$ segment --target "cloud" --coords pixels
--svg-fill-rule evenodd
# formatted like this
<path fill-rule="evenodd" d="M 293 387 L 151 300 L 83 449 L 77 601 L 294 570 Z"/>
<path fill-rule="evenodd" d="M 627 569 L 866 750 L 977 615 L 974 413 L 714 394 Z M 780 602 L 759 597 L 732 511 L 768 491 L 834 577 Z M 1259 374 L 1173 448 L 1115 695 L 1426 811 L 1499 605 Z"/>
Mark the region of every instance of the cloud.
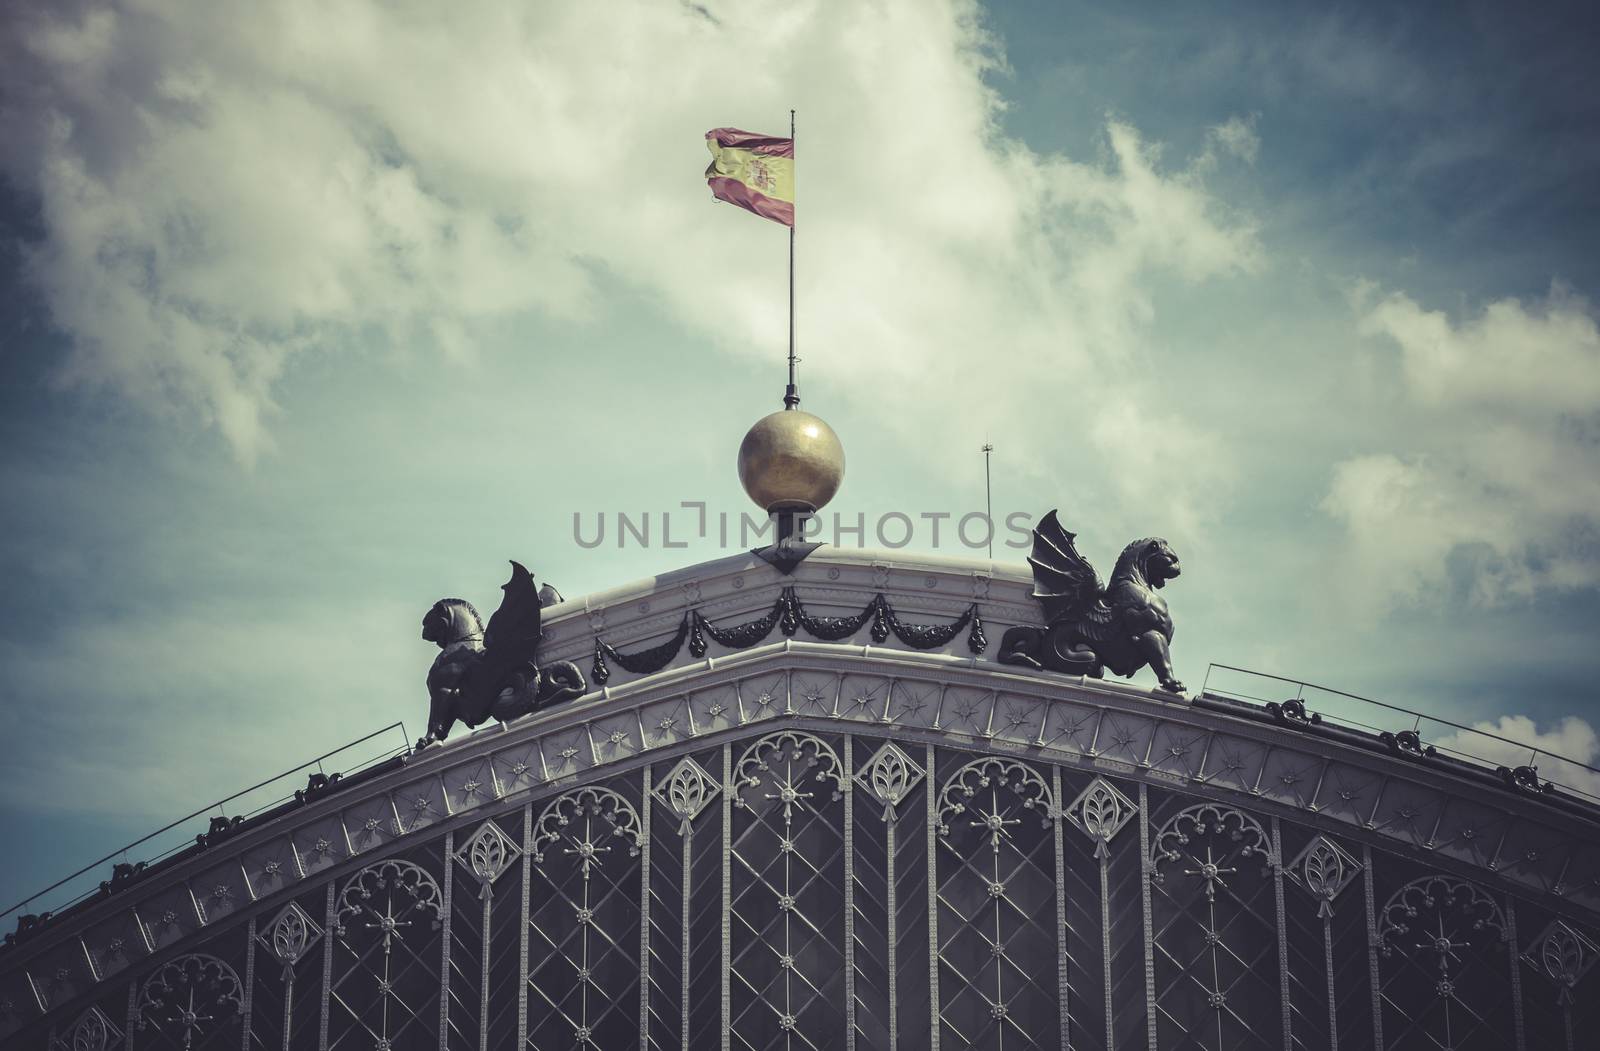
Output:
<path fill-rule="evenodd" d="M 813 368 L 869 350 L 878 373 L 926 376 L 888 394 L 910 405 L 979 353 L 1002 356 L 1012 373 L 1034 367 L 1066 385 L 1085 368 L 1136 398 L 1140 337 L 1155 312 L 1149 283 L 1158 276 L 1188 283 L 1255 270 L 1261 260 L 1254 224 L 1208 194 L 1203 177 L 1222 157 L 1253 158 L 1256 136 L 1243 120 L 1214 127 L 1200 156 L 1172 166 L 1127 123 L 1106 123 L 1107 155 L 1095 164 L 1035 152 L 998 131 L 1001 102 L 987 81 L 1005 62 L 973 3 L 620 5 L 558 8 L 150 2 L 125 8 L 16 16 L 14 58 L 4 86 L 26 102 L 4 112 L 4 131 L 32 147 L 12 153 L 10 177 L 40 202 L 45 236 L 28 253 L 29 276 L 73 346 L 65 380 L 106 389 L 155 414 L 214 428 L 246 463 L 270 449 L 282 380 L 302 357 L 376 346 L 431 346 L 464 357 L 503 321 L 532 315 L 581 320 L 605 308 L 610 281 L 646 296 L 729 353 L 771 356 L 784 340 L 782 232 L 711 202 L 699 179 L 705 127 L 733 122 L 773 131 L 791 104 L 800 109 L 800 339 Z M 1000 391 L 996 400 L 1028 404 L 1028 393 Z"/>
<path fill-rule="evenodd" d="M 1342 525 L 1357 572 L 1347 586 L 1392 601 L 1416 601 L 1432 593 L 1464 591 L 1469 600 L 1486 605 L 1531 599 L 1541 593 L 1593 588 L 1600 583 L 1600 475 L 1595 469 L 1600 420 L 1600 333 L 1585 303 L 1557 287 L 1544 301 L 1528 305 L 1512 299 L 1493 301 L 1475 316 L 1456 322 L 1397 293 L 1363 306 L 1359 330 L 1400 351 L 1400 381 L 1393 410 L 1410 418 L 1412 448 L 1353 456 L 1338 463 L 1320 507 Z"/>
<path fill-rule="evenodd" d="M 1542 731 L 1533 719 L 1525 715 L 1503 715 L 1494 720 L 1474 722 L 1470 729 L 1439 737 L 1434 743 L 1442 749 L 1467 754 L 1479 760 L 1513 769 L 1530 763 L 1537 767 L 1541 778 L 1600 799 L 1600 771 L 1592 769 L 1600 758 L 1600 735 L 1588 721 L 1575 715 L 1564 718 Z"/>
<path fill-rule="evenodd" d="M 1600 407 L 1600 331 L 1585 301 L 1557 285 L 1545 301 L 1527 306 L 1514 298 L 1490 302 L 1479 315 L 1454 325 L 1442 311 L 1428 311 L 1401 292 L 1389 295 L 1365 312 L 1358 325 L 1362 335 L 1385 337 L 1400 349 L 1407 388 L 1422 404 L 1433 407 L 1483 408 L 1544 418 L 1553 413 L 1592 414 Z"/>

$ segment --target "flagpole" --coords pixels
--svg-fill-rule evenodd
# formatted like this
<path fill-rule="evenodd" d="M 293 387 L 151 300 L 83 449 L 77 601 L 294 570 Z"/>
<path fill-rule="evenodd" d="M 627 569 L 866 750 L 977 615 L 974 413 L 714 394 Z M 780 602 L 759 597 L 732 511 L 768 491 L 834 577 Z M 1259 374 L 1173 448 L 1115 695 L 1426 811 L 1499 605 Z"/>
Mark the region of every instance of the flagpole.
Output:
<path fill-rule="evenodd" d="M 795 328 L 795 224 L 791 219 L 789 243 L 789 337 L 788 360 L 788 383 L 784 399 L 785 410 L 796 409 L 800 402 L 796 385 Z M 791 109 L 791 152 L 795 136 L 795 110 Z"/>

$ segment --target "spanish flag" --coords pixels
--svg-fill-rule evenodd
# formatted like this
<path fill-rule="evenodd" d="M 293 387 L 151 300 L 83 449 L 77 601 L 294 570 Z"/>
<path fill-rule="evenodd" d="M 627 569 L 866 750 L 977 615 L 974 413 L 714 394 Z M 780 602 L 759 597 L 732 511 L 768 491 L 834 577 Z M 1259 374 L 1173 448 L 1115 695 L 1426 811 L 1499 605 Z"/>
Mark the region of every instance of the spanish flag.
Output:
<path fill-rule="evenodd" d="M 794 140 L 753 133 L 731 128 L 717 128 L 706 133 L 706 143 L 714 158 L 705 174 L 714 197 L 790 227 L 794 227 Z"/>

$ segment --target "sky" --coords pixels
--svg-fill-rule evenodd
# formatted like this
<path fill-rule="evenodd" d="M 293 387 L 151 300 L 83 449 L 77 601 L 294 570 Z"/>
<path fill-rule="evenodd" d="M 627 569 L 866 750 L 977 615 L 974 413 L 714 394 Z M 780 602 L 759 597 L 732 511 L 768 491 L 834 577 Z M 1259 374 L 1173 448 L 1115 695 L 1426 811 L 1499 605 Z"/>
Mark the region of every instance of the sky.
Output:
<path fill-rule="evenodd" d="M 514 557 L 573 597 L 729 553 L 711 538 L 678 550 L 580 546 L 573 522 L 705 502 L 713 513 L 748 511 L 733 464 L 743 431 L 779 403 L 786 325 L 786 232 L 709 197 L 704 131 L 726 125 L 779 134 L 797 110 L 797 339 L 804 406 L 832 423 L 848 453 L 840 514 L 967 512 L 983 505 L 983 443 L 992 442 L 995 515 L 1057 508 L 1103 573 L 1131 537 L 1165 535 L 1186 566 L 1170 590 L 1178 674 L 1198 686 L 1211 662 L 1254 668 L 1404 705 L 1596 763 L 1600 668 L 1600 254 L 1600 115 L 1594 10 L 1564 6 L 980 3 L 950 0 L 537 3 L 85 2 L 7 4 L 0 16 L 0 514 L 0 711 L 9 730 L 0 784 L 0 908 L 169 819 L 397 719 L 420 729 L 431 648 L 417 634 L 434 599 L 461 594 L 487 608 Z"/>

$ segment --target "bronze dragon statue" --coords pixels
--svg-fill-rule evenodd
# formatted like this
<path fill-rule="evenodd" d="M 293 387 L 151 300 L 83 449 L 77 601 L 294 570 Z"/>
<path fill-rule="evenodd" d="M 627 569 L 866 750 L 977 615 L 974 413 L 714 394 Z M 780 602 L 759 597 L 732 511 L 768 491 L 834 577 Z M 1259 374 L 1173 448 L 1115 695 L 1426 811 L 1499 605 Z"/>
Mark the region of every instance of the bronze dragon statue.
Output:
<path fill-rule="evenodd" d="M 438 644 L 440 651 L 427 676 L 430 708 L 426 735 L 416 744 L 419 749 L 443 740 L 457 720 L 472 728 L 492 717 L 504 722 L 584 693 L 588 685 L 580 669 L 568 660 L 540 666 L 536 662 L 543 606 L 561 601 L 558 593 L 548 586 L 538 591 L 527 568 L 512 560 L 512 577 L 503 587 L 504 597 L 486 628 L 472 604 L 457 598 L 441 599 L 423 618 L 422 639 Z"/>
<path fill-rule="evenodd" d="M 1003 637 L 999 658 L 1002 662 L 1101 678 L 1105 669 L 1128 678 L 1148 663 L 1166 691 L 1181 693 L 1185 687 L 1174 675 L 1169 650 L 1174 625 L 1165 600 L 1157 592 L 1181 573 L 1179 558 L 1164 539 L 1152 537 L 1133 541 L 1121 552 L 1108 585 L 1103 587 L 1096 571 L 1075 549 L 1075 534 L 1063 529 L 1053 509 L 1035 527 L 1030 561 L 1035 584 L 1032 595 L 1043 605 L 1047 623 L 1043 629 L 1023 626 L 1009 629 Z"/>

